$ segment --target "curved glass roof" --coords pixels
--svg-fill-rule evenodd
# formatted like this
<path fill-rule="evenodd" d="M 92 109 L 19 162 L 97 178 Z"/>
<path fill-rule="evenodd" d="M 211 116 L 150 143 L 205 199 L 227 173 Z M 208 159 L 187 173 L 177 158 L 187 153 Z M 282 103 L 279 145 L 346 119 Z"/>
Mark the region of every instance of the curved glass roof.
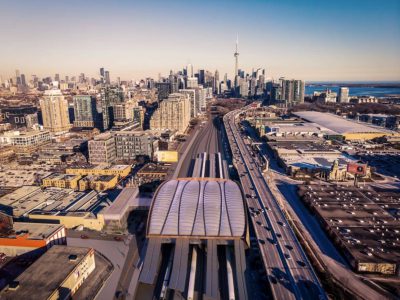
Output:
<path fill-rule="evenodd" d="M 150 211 L 148 231 L 148 236 L 188 236 L 201 238 L 214 237 L 240 237 L 244 236 L 246 223 L 245 219 L 246 217 L 243 199 L 239 186 L 234 182 L 230 180 L 206 178 L 202 179 L 191 178 L 187 178 L 167 181 L 160 186 L 153 199 Z"/>

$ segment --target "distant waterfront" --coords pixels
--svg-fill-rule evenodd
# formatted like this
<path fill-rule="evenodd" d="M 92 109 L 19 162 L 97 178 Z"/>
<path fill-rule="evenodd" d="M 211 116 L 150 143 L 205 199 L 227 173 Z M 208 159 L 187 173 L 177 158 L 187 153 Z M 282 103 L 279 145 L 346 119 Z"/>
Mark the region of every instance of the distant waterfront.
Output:
<path fill-rule="evenodd" d="M 320 92 L 324 91 L 328 89 L 334 92 L 338 92 L 340 86 L 349 86 L 350 96 L 370 96 L 381 97 L 396 96 L 400 96 L 400 87 L 395 85 L 393 87 L 383 86 L 362 86 L 366 84 L 360 83 L 361 86 L 351 86 L 356 84 L 352 83 L 347 85 L 345 84 L 339 84 L 325 83 L 327 84 L 319 83 L 307 83 L 305 90 L 305 95 L 312 95 L 315 91 Z"/>

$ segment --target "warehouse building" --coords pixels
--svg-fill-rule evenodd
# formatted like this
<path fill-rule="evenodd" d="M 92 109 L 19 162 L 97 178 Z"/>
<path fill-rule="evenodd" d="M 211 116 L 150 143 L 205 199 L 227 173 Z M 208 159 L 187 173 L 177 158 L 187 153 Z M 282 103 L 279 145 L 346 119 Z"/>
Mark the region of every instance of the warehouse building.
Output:
<path fill-rule="evenodd" d="M 294 114 L 299 117 L 309 122 L 317 124 L 332 131 L 334 133 L 326 134 L 327 138 L 340 138 L 346 140 L 368 140 L 373 139 L 378 137 L 389 136 L 399 136 L 399 133 L 379 127 L 356 122 L 341 117 L 333 114 L 328 113 L 324 113 L 313 111 L 302 111 L 300 112 L 295 112 Z"/>
<path fill-rule="evenodd" d="M 42 186 L 45 187 L 52 187 L 65 188 L 77 190 L 79 186 L 79 181 L 82 177 L 78 175 L 54 173 L 42 179 Z"/>
<path fill-rule="evenodd" d="M 305 185 L 300 187 L 299 193 L 303 200 L 316 215 L 321 224 L 343 254 L 355 271 L 366 273 L 379 273 L 389 275 L 399 275 L 400 269 L 400 222 L 398 216 L 400 209 L 400 199 L 398 193 L 384 192 L 377 192 L 370 188 L 361 190 L 355 187 L 335 185 L 326 186 L 314 185 Z"/>
<path fill-rule="evenodd" d="M 24 254 L 29 254 L 30 256 L 34 256 L 43 253 L 52 246 L 66 244 L 66 236 L 65 227 L 59 224 L 37 223 L 13 222 L 11 217 L 0 212 L 0 252 L 4 253 L 8 256 L 18 256 Z"/>
<path fill-rule="evenodd" d="M 90 248 L 86 248 L 63 246 L 57 246 L 52 247 L 26 270 L 4 289 L 0 293 L 0 298 L 5 300 L 18 299 L 70 299 L 88 277 L 95 269 L 95 261 L 94 250 Z"/>
<path fill-rule="evenodd" d="M 80 192 L 69 189 L 53 188 L 54 187 L 43 189 L 37 186 L 24 186 L 0 198 L 0 210 L 12 216 L 16 219 L 27 219 L 50 223 L 57 223 L 62 224 L 67 228 L 74 228 L 81 225 L 88 229 L 97 230 L 101 230 L 104 226 L 104 221 L 100 213 L 104 208 L 109 206 L 108 199 L 94 191 L 86 192 Z"/>
<path fill-rule="evenodd" d="M 100 165 L 92 166 L 93 165 L 68 168 L 66 170 L 66 174 L 72 174 L 84 176 L 91 175 L 115 175 L 119 177 L 117 178 L 124 178 L 130 174 L 131 170 L 132 169 L 130 165 L 116 165 L 102 164 L 98 164 Z"/>

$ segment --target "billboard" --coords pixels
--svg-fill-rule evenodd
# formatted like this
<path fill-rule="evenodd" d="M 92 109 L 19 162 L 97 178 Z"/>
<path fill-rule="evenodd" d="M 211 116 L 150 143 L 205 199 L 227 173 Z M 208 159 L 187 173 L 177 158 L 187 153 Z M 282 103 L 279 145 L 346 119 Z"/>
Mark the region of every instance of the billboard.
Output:
<path fill-rule="evenodd" d="M 179 161 L 178 160 L 178 152 L 176 151 L 157 151 L 157 158 L 158 162 L 167 162 L 171 163 Z"/>
<path fill-rule="evenodd" d="M 367 164 L 363 163 L 348 163 L 347 166 L 347 172 L 352 173 L 350 174 L 365 176 L 367 172 Z"/>

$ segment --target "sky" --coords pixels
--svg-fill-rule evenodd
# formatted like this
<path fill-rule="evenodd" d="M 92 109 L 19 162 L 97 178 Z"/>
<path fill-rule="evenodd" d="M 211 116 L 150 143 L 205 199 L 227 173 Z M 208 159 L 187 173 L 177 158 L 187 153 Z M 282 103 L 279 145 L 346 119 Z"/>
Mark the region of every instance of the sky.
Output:
<path fill-rule="evenodd" d="M 221 78 L 225 72 L 232 79 L 234 71 L 234 55 L 236 37 L 239 36 L 239 68 L 251 72 L 252 68 L 265 68 L 268 77 L 277 79 L 282 76 L 310 81 L 338 81 L 342 80 L 365 81 L 400 80 L 400 0 L 337 0 L 333 1 L 317 0 L 248 0 L 244 1 L 228 0 L 187 0 L 183 1 L 167 0 L 138 1 L 134 0 L 94 1 L 0 0 L 0 77 L 14 76 L 16 68 L 26 75 L 52 76 L 56 73 L 71 76 L 83 73 L 88 76 L 98 76 L 100 66 L 110 71 L 111 78 L 133 79 L 137 80 L 149 76 L 157 78 L 159 73 L 166 75 L 172 70 L 176 71 L 191 63 L 195 69 L 219 70 Z"/>

